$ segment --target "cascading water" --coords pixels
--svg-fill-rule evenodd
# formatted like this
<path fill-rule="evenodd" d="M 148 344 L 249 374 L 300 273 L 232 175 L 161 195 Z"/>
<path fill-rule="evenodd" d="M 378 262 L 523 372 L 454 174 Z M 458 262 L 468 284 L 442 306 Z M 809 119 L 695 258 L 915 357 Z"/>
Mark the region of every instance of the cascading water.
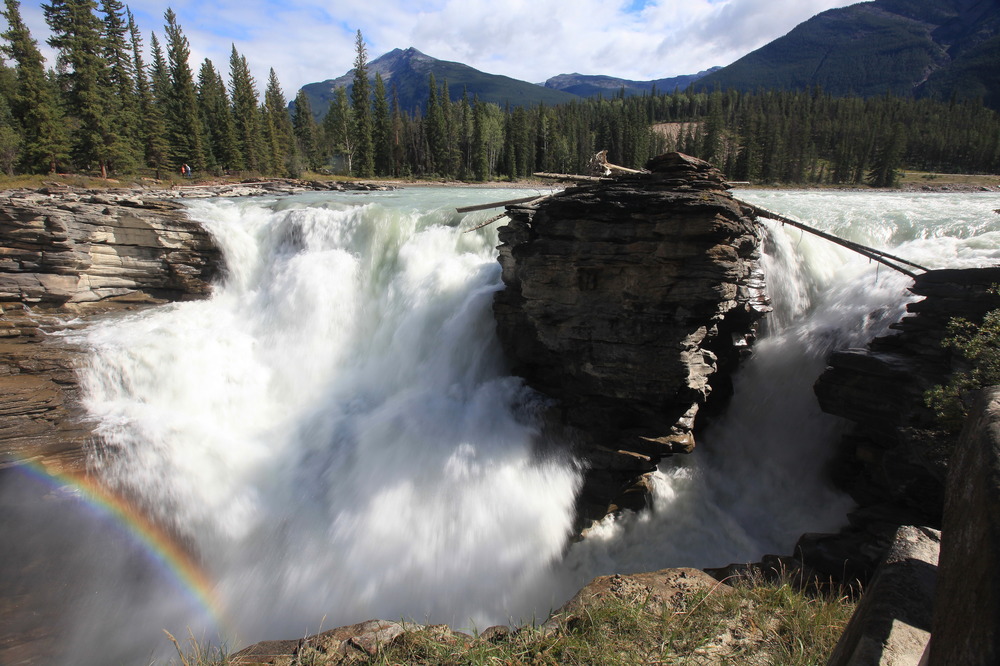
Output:
<path fill-rule="evenodd" d="M 837 528 L 851 503 L 824 482 L 823 466 L 841 425 L 818 410 L 810 390 L 830 349 L 862 344 L 901 316 L 908 279 L 798 231 L 770 224 L 766 272 L 775 310 L 752 358 L 738 375 L 731 409 L 701 436 L 695 454 L 667 461 L 657 475 L 654 511 L 602 523 L 587 539 L 565 550 L 579 474 L 571 461 L 536 454 L 538 397 L 508 375 L 494 333 L 490 300 L 500 285 L 495 226 L 461 235 L 453 206 L 531 194 L 480 190 L 418 189 L 401 193 L 304 195 L 280 200 L 199 202 L 190 208 L 222 245 L 229 272 L 208 301 L 175 304 L 95 327 L 85 333 L 93 353 L 84 377 L 88 403 L 107 448 L 94 462 L 98 474 L 133 499 L 199 558 L 219 597 L 220 624 L 158 587 L 139 593 L 141 584 L 104 571 L 99 593 L 76 618 L 80 640 L 103 637 L 99 646 L 77 647 L 73 662 L 94 649 L 95 663 L 108 662 L 110 635 L 126 657 L 161 649 L 163 627 L 240 645 L 269 638 L 290 638 L 374 617 L 448 623 L 465 628 L 542 618 L 594 575 L 677 566 L 714 566 L 790 551 L 800 532 Z M 744 191 L 741 197 L 932 267 L 991 264 L 1000 256 L 1000 220 L 995 197 Z"/>

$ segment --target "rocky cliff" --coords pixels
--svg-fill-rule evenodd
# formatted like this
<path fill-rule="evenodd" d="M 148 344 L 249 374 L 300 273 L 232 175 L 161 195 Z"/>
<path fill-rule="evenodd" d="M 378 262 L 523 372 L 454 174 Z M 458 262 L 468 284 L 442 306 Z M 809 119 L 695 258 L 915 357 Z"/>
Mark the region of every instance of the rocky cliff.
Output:
<path fill-rule="evenodd" d="M 897 332 L 874 340 L 867 347 L 836 351 L 828 358 L 828 366 L 814 387 L 823 411 L 852 420 L 855 425 L 843 440 L 834 479 L 857 501 L 858 506 L 848 517 L 851 525 L 838 535 L 804 535 L 795 551 L 812 566 L 829 575 L 865 580 L 879 563 L 899 525 L 913 525 L 940 528 L 949 462 L 959 436 L 940 427 L 924 399 L 925 390 L 945 382 L 950 373 L 963 362 L 942 344 L 950 319 L 959 316 L 979 323 L 987 311 L 1000 307 L 1000 297 L 991 287 L 1000 282 L 1000 268 L 934 270 L 917 276 L 910 291 L 925 298 L 907 305 L 908 315 L 891 327 Z"/>
<path fill-rule="evenodd" d="M 80 359 L 80 350 L 53 332 L 65 329 L 73 317 L 148 304 L 202 297 L 208 293 L 210 280 L 219 268 L 220 254 L 208 233 L 198 224 L 189 220 L 178 203 L 161 199 L 163 193 L 143 196 L 134 191 L 94 191 L 48 188 L 37 191 L 15 191 L 0 197 L 0 389 L 6 398 L 0 412 L 0 462 L 37 458 L 57 468 L 81 468 L 83 445 L 91 434 L 79 405 L 75 369 Z"/>
<path fill-rule="evenodd" d="M 706 163 L 674 152 L 651 160 L 648 172 L 574 187 L 534 205 L 508 208 L 509 224 L 499 230 L 504 289 L 495 296 L 494 307 L 499 337 L 515 373 L 556 402 L 549 421 L 567 427 L 587 468 L 577 511 L 583 525 L 619 508 L 643 506 L 647 492 L 645 477 L 663 457 L 694 448 L 699 413 L 712 395 L 717 400 L 730 394 L 729 374 L 753 338 L 754 323 L 768 310 L 759 260 L 759 232 L 752 217 L 729 194 L 721 174 Z"/>

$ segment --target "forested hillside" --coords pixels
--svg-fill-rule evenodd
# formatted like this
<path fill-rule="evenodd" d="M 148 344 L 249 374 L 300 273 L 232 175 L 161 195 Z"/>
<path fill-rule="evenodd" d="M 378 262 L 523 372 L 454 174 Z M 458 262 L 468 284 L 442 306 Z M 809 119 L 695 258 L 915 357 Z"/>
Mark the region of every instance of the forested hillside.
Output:
<path fill-rule="evenodd" d="M 984 100 L 991 107 L 1000 110 L 1000 4 L 994 0 L 875 0 L 823 12 L 795 27 L 792 31 L 695 83 L 694 90 L 732 89 L 751 91 L 763 89 L 806 90 L 818 85 L 835 95 L 879 96 L 889 92 L 899 95 L 930 96 L 944 100 L 954 97 Z"/>
<path fill-rule="evenodd" d="M 196 175 L 298 176 L 307 171 L 348 174 L 360 177 L 430 177 L 487 180 L 528 177 L 535 171 L 584 173 L 594 153 L 606 149 L 612 163 L 636 168 L 664 150 L 677 149 L 715 162 L 732 179 L 763 183 L 865 183 L 891 187 L 902 168 L 963 172 L 1000 172 L 1000 116 L 975 100 L 943 102 L 886 95 L 870 98 L 832 96 L 816 88 L 806 92 L 735 92 L 624 96 L 573 101 L 558 105 L 502 106 L 465 93 L 455 98 L 447 82 L 428 73 L 420 111 L 412 112 L 401 107 L 396 81 L 387 82 L 378 71 L 370 80 L 366 46 L 359 31 L 351 88 L 336 87 L 327 113 L 317 122 L 305 91 L 298 92 L 292 114 L 273 69 L 261 95 L 244 56 L 232 49 L 227 77 L 208 59 L 193 73 L 188 42 L 171 9 L 164 14 L 163 41 L 150 34 L 151 63 L 144 59 L 143 38 L 130 12 L 117 0 L 103 0 L 99 11 L 91 0 L 54 0 L 43 7 L 60 60 L 49 69 L 21 17 L 17 0 L 5 0 L 4 52 L 14 67 L 0 66 L 0 168 L 7 173 L 78 172 L 111 176 L 138 174 L 160 177 L 188 165 Z"/>

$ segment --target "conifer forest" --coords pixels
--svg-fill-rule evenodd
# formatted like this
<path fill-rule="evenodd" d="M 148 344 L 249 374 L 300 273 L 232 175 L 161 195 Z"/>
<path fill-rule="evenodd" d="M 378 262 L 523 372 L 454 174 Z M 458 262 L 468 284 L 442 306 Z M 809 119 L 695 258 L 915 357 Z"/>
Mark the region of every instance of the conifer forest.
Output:
<path fill-rule="evenodd" d="M 105 177 L 140 175 L 160 178 L 187 165 L 195 175 L 299 177 L 308 172 L 368 177 L 422 177 L 483 181 L 526 178 L 534 172 L 585 173 L 595 152 L 607 150 L 610 163 L 639 168 L 652 156 L 674 149 L 711 161 L 732 180 L 755 183 L 895 185 L 901 169 L 963 173 L 1000 173 L 1000 114 L 977 101 L 918 99 L 888 95 L 871 98 L 829 96 L 821 90 L 688 93 L 680 92 L 589 98 L 558 106 L 502 106 L 481 101 L 467 91 L 449 90 L 448 82 L 428 77 L 426 102 L 420 109 L 403 109 L 380 75 L 369 78 L 367 46 L 358 31 L 352 86 L 338 89 L 329 108 L 312 110 L 303 92 L 290 105 L 273 68 L 263 87 L 252 75 L 246 57 L 233 48 L 226 70 L 206 59 L 196 70 L 190 62 L 190 45 L 172 10 L 166 10 L 161 32 L 144 37 L 129 9 L 118 0 L 53 0 L 42 6 L 57 59 L 48 65 L 23 20 L 18 0 L 5 0 L 0 87 L 0 170 L 6 173 L 83 173 Z"/>

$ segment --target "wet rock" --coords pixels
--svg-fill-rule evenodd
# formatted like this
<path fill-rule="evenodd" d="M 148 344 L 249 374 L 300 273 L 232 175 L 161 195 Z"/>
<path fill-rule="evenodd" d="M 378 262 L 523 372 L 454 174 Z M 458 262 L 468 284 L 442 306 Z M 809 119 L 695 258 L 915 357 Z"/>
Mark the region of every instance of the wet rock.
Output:
<path fill-rule="evenodd" d="M 896 525 L 914 523 L 940 527 L 947 465 L 957 436 L 940 428 L 931 409 L 924 402 L 925 391 L 946 381 L 952 371 L 961 367 L 961 360 L 940 344 L 947 335 L 947 325 L 954 316 L 980 322 L 987 311 L 1000 307 L 1000 297 L 990 290 L 1000 280 L 1000 268 L 934 270 L 918 276 L 910 290 L 925 299 L 908 304 L 908 315 L 892 327 L 897 333 L 876 339 L 866 348 L 837 351 L 828 358 L 828 366 L 814 387 L 822 410 L 849 419 L 857 424 L 843 441 L 843 450 L 836 469 L 837 481 L 864 507 L 879 506 L 885 523 L 890 506 L 899 514 Z"/>
<path fill-rule="evenodd" d="M 723 398 L 729 393 L 728 377 L 754 337 L 754 323 L 769 309 L 759 265 L 759 231 L 753 220 L 727 192 L 721 174 L 705 162 L 675 153 L 652 159 L 649 173 L 623 176 L 611 181 L 572 188 L 534 205 L 508 206 L 509 224 L 499 230 L 499 257 L 505 289 L 495 296 L 494 307 L 499 337 L 514 371 L 533 387 L 558 402 L 549 419 L 574 429 L 577 453 L 588 465 L 577 508 L 581 527 L 615 509 L 642 505 L 642 479 L 663 457 L 694 448 L 697 416 L 713 392 Z"/>

